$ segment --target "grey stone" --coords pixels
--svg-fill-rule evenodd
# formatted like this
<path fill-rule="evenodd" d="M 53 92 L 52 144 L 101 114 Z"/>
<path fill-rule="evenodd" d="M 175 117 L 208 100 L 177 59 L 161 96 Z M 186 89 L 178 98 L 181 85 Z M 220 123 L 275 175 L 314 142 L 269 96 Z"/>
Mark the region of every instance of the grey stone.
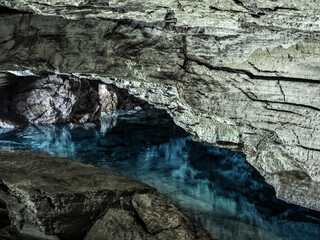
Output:
<path fill-rule="evenodd" d="M 188 217 L 182 213 L 171 203 L 163 197 L 155 194 L 137 194 L 132 198 L 133 205 L 139 216 L 144 223 L 148 232 L 155 236 L 155 239 L 159 239 L 163 240 L 168 239 L 182 239 L 186 240 L 201 239 L 216 239 L 201 228 L 197 225 Z"/>
<path fill-rule="evenodd" d="M 276 190 L 279 198 L 320 211 L 319 191 L 320 179 L 320 105 L 319 84 L 320 36 L 318 27 L 320 23 L 320 5 L 315 1 L 269 0 L 265 1 L 205 0 L 201 1 L 181 0 L 177 1 L 117 0 L 87 1 L 77 0 L 65 2 L 57 0 L 0 0 L 0 5 L 23 11 L 28 11 L 34 14 L 11 10 L 0 16 L 0 68 L 4 71 L 32 70 L 35 74 L 45 71 L 65 73 L 111 81 L 133 92 L 136 96 L 170 112 L 176 123 L 194 135 L 195 139 L 238 150 L 246 154 L 248 162 L 254 166 Z M 298 184 L 306 191 L 300 191 L 299 195 L 293 195 Z M 294 178 L 295 185 L 287 184 Z M 298 176 L 304 176 L 302 182 Z"/>
<path fill-rule="evenodd" d="M 146 108 L 151 108 L 152 106 L 145 101 L 140 99 L 133 95 L 129 93 L 127 89 L 122 89 L 110 84 L 99 84 L 99 93 L 100 99 L 101 109 L 105 111 L 108 110 L 124 109 L 127 110 L 132 109 L 130 110 L 137 108 L 137 109 Z"/>
<path fill-rule="evenodd" d="M 109 110 L 113 110 L 117 109 L 118 103 L 118 98 L 116 93 L 108 89 L 108 86 L 105 84 L 99 84 L 99 93 L 101 108 L 102 111 Z"/>
<path fill-rule="evenodd" d="M 12 226 L 8 226 L 8 220 L 0 226 L 0 238 L 9 239 L 11 235 L 17 238 L 46 240 L 71 239 L 97 239 L 168 239 L 166 236 L 175 236 L 177 229 L 162 223 L 170 223 L 172 218 L 178 218 L 181 223 L 177 226 L 180 232 L 188 236 L 200 236 L 200 239 L 216 239 L 179 211 L 165 198 L 158 196 L 155 189 L 145 184 L 122 176 L 111 171 L 97 168 L 67 159 L 32 153 L 16 151 L 0 151 L 0 215 L 10 220 Z M 150 231 L 144 227 L 150 225 L 148 218 L 151 218 L 150 204 L 155 208 L 158 215 L 164 218 L 153 223 Z M 166 230 L 160 234 L 155 234 L 154 229 Z M 145 211 L 141 209 L 146 200 L 148 205 Z M 167 209 L 171 209 L 169 213 L 161 212 Z M 182 239 L 184 238 L 173 238 L 169 239 Z M 137 211 L 142 218 L 138 217 Z"/>
<path fill-rule="evenodd" d="M 93 225 L 85 239 L 86 240 L 106 240 L 110 239 L 119 240 L 131 239 L 144 240 L 165 240 L 169 239 L 176 240 L 192 240 L 197 239 L 208 240 L 212 240 L 216 239 L 184 214 L 179 211 L 176 207 L 165 198 L 155 193 L 145 193 L 143 194 L 135 194 L 132 199 L 132 203 L 128 202 L 125 202 L 121 204 L 122 209 L 117 209 L 113 208 L 109 209 L 105 215 Z"/>
<path fill-rule="evenodd" d="M 130 212 L 120 209 L 111 208 L 107 212 L 102 219 L 97 220 L 97 221 L 90 230 L 84 240 L 106 240 L 110 239 L 117 240 L 122 240 L 131 239 L 140 240 L 155 239 L 151 235 L 147 233 L 132 215 Z"/>
<path fill-rule="evenodd" d="M 36 239 L 45 239 L 42 234 L 52 235 L 64 239 L 78 239 L 84 236 L 87 230 L 104 211 L 111 206 L 116 205 L 121 196 L 129 196 L 139 192 L 151 192 L 156 190 L 146 185 L 123 177 L 113 172 L 96 168 L 86 165 L 74 162 L 71 160 L 23 152 L 0 152 L 0 198 L 6 203 L 12 225 L 18 229 L 23 236 L 32 236 Z"/>
<path fill-rule="evenodd" d="M 0 128 L 1 128 L 11 129 L 16 127 L 18 126 L 13 123 L 9 121 L 2 119 L 0 121 Z"/>
<path fill-rule="evenodd" d="M 93 121 L 98 119 L 100 114 L 100 106 L 98 100 L 98 93 L 93 88 L 87 80 L 66 76 L 49 75 L 33 79 L 23 78 L 17 79 L 16 84 L 11 87 L 15 89 L 11 91 L 11 100 L 9 108 L 12 112 L 24 118 L 27 122 L 32 124 L 43 123 L 72 122 L 84 123 Z"/>

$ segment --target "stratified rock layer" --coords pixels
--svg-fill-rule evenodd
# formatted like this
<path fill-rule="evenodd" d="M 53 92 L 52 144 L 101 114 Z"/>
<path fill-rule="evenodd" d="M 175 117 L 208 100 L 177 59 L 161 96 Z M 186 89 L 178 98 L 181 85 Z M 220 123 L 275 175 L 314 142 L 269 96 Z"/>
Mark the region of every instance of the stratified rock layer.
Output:
<path fill-rule="evenodd" d="M 289 0 L 271 1 L 232 0 L 174 1 L 130 1 L 107 0 L 95 1 L 74 0 L 67 3 L 57 0 L 0 0 L 0 5 L 20 11 L 5 8 L 0 18 L 0 69 L 4 71 L 15 70 L 54 71 L 111 80 L 132 91 L 141 98 L 170 111 L 176 123 L 201 140 L 243 151 L 252 165 L 256 167 L 269 183 L 275 187 L 279 198 L 320 211 L 319 193 L 320 171 L 320 82 L 319 78 L 320 42 L 320 5 L 314 0 L 295 1 Z M 24 11 L 36 13 L 30 15 Z"/>
<path fill-rule="evenodd" d="M 144 237 L 140 239 L 170 239 L 166 237 L 173 236 L 171 239 L 182 239 L 175 234 L 178 228 L 180 233 L 189 236 L 202 236 L 198 239 L 216 239 L 179 211 L 167 200 L 157 194 L 155 189 L 145 184 L 124 177 L 111 171 L 105 170 L 82 164 L 66 159 L 24 152 L 6 152 L 0 151 L 0 158 L 0 239 L 10 239 L 10 235 L 18 239 L 22 237 L 26 239 L 50 239 L 54 240 L 63 239 L 82 239 L 88 234 L 87 239 L 133 239 L 136 233 Z M 142 209 L 139 203 L 146 198 L 161 220 L 170 224 L 165 226 L 160 222 L 151 222 L 154 213 L 150 208 Z M 120 221 L 127 220 L 130 222 L 115 225 L 114 217 Z M 149 224 L 153 224 L 152 230 L 157 228 L 160 232 L 148 231 Z M 174 226 L 168 226 L 177 219 Z M 7 223 L 11 220 L 11 226 Z M 170 213 L 165 211 L 171 209 Z M 117 238 L 111 236 L 122 236 Z M 16 233 L 13 228 L 17 229 Z"/>

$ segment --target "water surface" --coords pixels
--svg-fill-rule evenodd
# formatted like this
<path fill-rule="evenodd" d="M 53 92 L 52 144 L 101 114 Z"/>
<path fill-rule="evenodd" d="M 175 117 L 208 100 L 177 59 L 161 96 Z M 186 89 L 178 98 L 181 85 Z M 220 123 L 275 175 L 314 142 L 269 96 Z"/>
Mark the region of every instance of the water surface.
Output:
<path fill-rule="evenodd" d="M 270 240 L 320 240 L 320 213 L 286 203 L 276 198 L 273 188 L 267 184 L 257 171 L 246 162 L 243 154 L 214 147 L 209 144 L 194 142 L 191 136 L 175 125 L 164 111 L 154 110 L 144 110 L 131 114 L 125 111 L 121 111 L 105 114 L 102 119 L 95 127 L 73 127 L 69 125 L 45 125 L 31 126 L 10 130 L 0 130 L 0 149 L 16 149 L 49 154 L 62 157 L 67 157 L 77 161 L 112 170 L 131 178 L 137 179 L 155 187 L 163 194 L 170 198 L 178 207 L 201 224 L 221 240 Z"/>

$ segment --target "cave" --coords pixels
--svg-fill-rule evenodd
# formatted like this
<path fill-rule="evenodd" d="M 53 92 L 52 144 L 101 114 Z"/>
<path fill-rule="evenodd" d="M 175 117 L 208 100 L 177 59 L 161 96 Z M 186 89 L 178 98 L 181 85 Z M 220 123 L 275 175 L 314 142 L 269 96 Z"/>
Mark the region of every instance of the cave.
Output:
<path fill-rule="evenodd" d="M 59 0 L 0 0 L 0 159 L 1 163 L 0 188 L 0 238 L 7 239 L 269 239 L 319 239 L 320 235 L 320 151 L 319 38 L 320 10 L 317 3 L 309 1 L 236 1 L 232 0 L 174 1 L 110 1 L 72 0 L 67 3 Z"/>

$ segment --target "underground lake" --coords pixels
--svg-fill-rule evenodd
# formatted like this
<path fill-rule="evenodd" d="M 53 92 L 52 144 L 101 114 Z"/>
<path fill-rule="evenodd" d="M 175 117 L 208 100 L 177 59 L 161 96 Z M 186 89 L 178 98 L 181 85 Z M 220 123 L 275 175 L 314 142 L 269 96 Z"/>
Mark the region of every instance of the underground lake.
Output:
<path fill-rule="evenodd" d="M 76 161 L 115 171 L 127 177 L 139 180 L 156 188 L 184 212 L 193 218 L 221 240 L 233 239 L 244 240 L 316 240 L 320 239 L 320 213 L 305 208 L 290 204 L 276 198 L 273 187 L 267 184 L 257 171 L 247 163 L 243 154 L 229 150 L 217 148 L 209 144 L 192 141 L 192 136 L 177 126 L 165 111 L 156 109 L 146 109 L 138 111 L 127 111 L 123 110 L 104 112 L 99 120 L 95 125 L 81 126 L 66 124 L 28 126 L 12 129 L 0 129 L 0 150 L 22 150 L 70 158 Z"/>

